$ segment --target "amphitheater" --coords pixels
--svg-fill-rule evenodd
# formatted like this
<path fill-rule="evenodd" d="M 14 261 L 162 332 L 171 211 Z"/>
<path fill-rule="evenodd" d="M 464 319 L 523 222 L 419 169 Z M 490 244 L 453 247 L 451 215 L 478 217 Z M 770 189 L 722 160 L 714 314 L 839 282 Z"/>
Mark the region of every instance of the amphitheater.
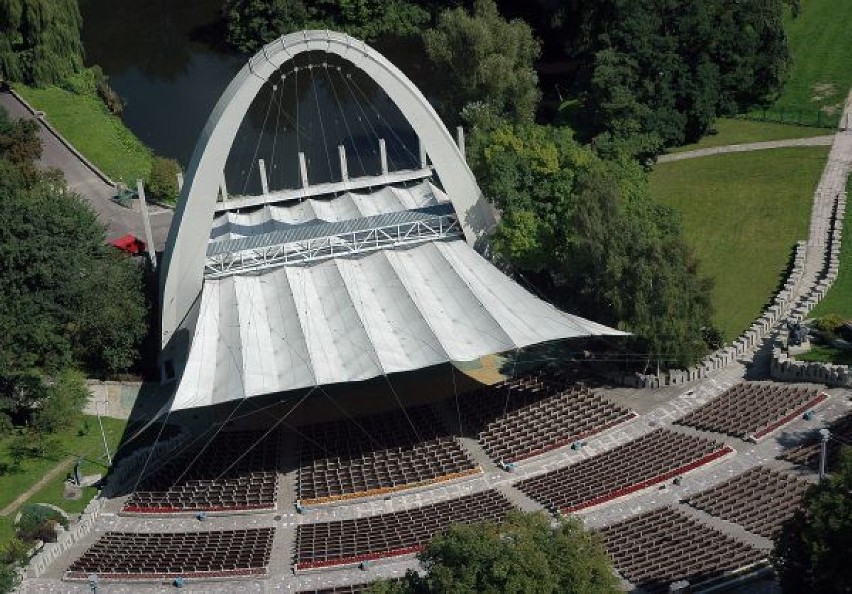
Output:
<path fill-rule="evenodd" d="M 512 357 L 528 346 L 590 336 L 618 340 L 620 332 L 560 311 L 518 285 L 479 253 L 497 220 L 465 162 L 462 137 L 454 140 L 418 89 L 383 57 L 358 40 L 328 31 L 308 31 L 279 38 L 250 60 L 224 93 L 203 131 L 189 169 L 161 270 L 163 379 L 172 393 L 163 409 L 134 425 L 136 445 L 119 458 L 105 487 L 73 528 L 38 554 L 28 568 L 21 592 L 158 592 L 180 588 L 196 592 L 356 592 L 373 579 L 397 577 L 418 566 L 415 553 L 450 523 L 499 518 L 514 508 L 575 515 L 601 535 L 626 591 L 668 592 L 673 584 L 696 592 L 721 586 L 748 589 L 769 576 L 768 556 L 776 529 L 797 510 L 806 487 L 817 480 L 817 428 L 828 427 L 838 438 L 852 439 L 852 401 L 846 387 L 771 380 L 768 358 L 787 318 L 802 318 L 836 277 L 846 178 L 852 163 L 852 132 L 838 131 L 814 204 L 810 238 L 801 245 L 787 284 L 748 333 L 692 370 L 633 382 L 654 388 L 608 386 L 579 379 L 555 363 L 515 366 Z M 256 162 L 261 191 L 231 197 L 223 180 L 228 154 L 252 100 L 301 68 L 331 69 L 341 62 L 373 79 L 403 114 L 420 144 L 411 168 L 389 170 L 386 139 L 379 137 L 378 172 L 350 176 L 345 145 L 336 147 L 338 179 L 310 183 L 306 155 L 299 153 L 299 188 L 270 189 L 264 160 Z M 502 380 L 476 367 L 496 353 L 506 354 Z M 289 69 L 309 55 L 319 63 Z"/>

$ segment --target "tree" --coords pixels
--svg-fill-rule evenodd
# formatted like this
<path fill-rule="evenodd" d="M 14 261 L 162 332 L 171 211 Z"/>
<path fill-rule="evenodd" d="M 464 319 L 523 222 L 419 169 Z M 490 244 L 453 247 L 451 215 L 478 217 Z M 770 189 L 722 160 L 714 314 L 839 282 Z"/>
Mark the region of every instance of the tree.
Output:
<path fill-rule="evenodd" d="M 46 387 L 46 392 L 33 416 L 33 428 L 40 434 L 54 433 L 72 426 L 80 418 L 81 410 L 90 395 L 83 376 L 78 371 L 67 369 L 49 379 L 49 383 Z"/>
<path fill-rule="evenodd" d="M 18 146 L 4 147 L 0 141 L 0 256 L 2 275 L 0 286 L 0 408 L 11 415 L 32 410 L 34 404 L 49 398 L 54 387 L 64 385 L 62 370 L 80 364 L 101 375 L 110 374 L 126 369 L 134 360 L 139 342 L 144 334 L 146 309 L 142 287 L 142 271 L 137 264 L 105 244 L 106 235 L 94 212 L 76 195 L 68 191 L 60 175 L 38 172 L 31 160 L 17 165 L 9 160 L 8 155 L 22 153 Z M 25 170 L 36 172 L 34 177 L 20 173 Z"/>
<path fill-rule="evenodd" d="M 153 160 L 147 186 L 150 193 L 153 197 L 160 200 L 174 203 L 178 197 L 179 190 L 177 182 L 177 176 L 181 171 L 180 164 L 175 160 L 156 156 Z"/>
<path fill-rule="evenodd" d="M 852 549 L 852 448 L 844 446 L 841 450 L 838 471 L 820 484 L 811 487 L 805 495 L 803 509 L 785 524 L 775 540 L 772 561 L 780 580 L 783 591 L 791 593 L 806 592 L 818 592 L 828 594 L 852 593 L 852 566 L 849 562 L 849 554 Z"/>
<path fill-rule="evenodd" d="M 22 82 L 33 85 L 57 84 L 63 81 L 70 75 L 80 71 L 83 66 L 83 50 L 80 34 L 82 20 L 77 0 L 7 0 L 0 3 L 0 75 L 7 80 Z"/>
<path fill-rule="evenodd" d="M 224 0 L 223 13 L 227 26 L 227 40 L 230 45 L 241 52 L 249 53 L 257 51 L 261 46 L 284 34 L 304 29 L 331 29 L 343 31 L 361 39 L 371 41 L 384 34 L 408 35 L 416 33 L 430 19 L 430 14 L 416 3 L 405 0 L 317 0 L 309 3 L 304 0 Z"/>
<path fill-rule="evenodd" d="M 682 237 L 677 219 L 671 211 L 652 200 L 644 171 L 632 160 L 604 161 L 589 148 L 577 144 L 568 128 L 496 123 L 489 111 L 467 110 L 466 115 L 471 126 L 468 157 L 485 193 L 501 211 L 501 220 L 491 241 L 496 253 L 522 272 L 544 273 L 544 279 L 560 278 L 559 286 L 541 281 L 537 285 L 565 308 L 595 320 L 634 333 L 630 348 L 648 354 L 648 360 L 664 366 L 690 366 L 709 350 L 704 338 L 713 338 L 709 293 L 711 282 L 699 274 L 698 263 Z"/>
<path fill-rule="evenodd" d="M 671 2 L 667 0 L 581 0 L 565 5 L 555 18 L 563 24 L 567 60 L 577 66 L 565 86 L 584 99 L 584 109 L 578 112 L 573 123 L 588 138 L 598 137 L 603 148 L 644 156 L 668 146 L 696 140 L 708 131 L 717 116 L 736 113 L 755 104 L 766 104 L 777 96 L 785 81 L 791 60 L 783 25 L 785 0 L 708 0 L 701 2 Z"/>
<path fill-rule="evenodd" d="M 472 14 L 461 8 L 441 12 L 437 28 L 423 32 L 426 51 L 430 59 L 443 75 L 440 98 L 442 115 L 450 123 L 456 122 L 463 108 L 469 103 L 479 102 L 487 105 L 513 122 L 532 122 L 540 97 L 534 63 L 540 53 L 540 44 L 528 24 L 519 19 L 507 21 L 500 15 L 494 0 L 476 0 Z"/>
<path fill-rule="evenodd" d="M 574 518 L 561 520 L 555 529 L 551 527 L 549 516 L 543 513 L 525 513 L 514 511 L 501 522 L 484 522 L 470 525 L 456 524 L 433 539 L 418 557 L 427 571 L 422 577 L 410 570 L 399 584 L 380 583 L 374 587 L 373 592 L 426 593 L 454 592 L 459 594 L 488 592 L 515 593 L 606 594 L 619 592 L 618 581 L 606 552 L 598 536 L 584 530 L 580 521 Z"/>

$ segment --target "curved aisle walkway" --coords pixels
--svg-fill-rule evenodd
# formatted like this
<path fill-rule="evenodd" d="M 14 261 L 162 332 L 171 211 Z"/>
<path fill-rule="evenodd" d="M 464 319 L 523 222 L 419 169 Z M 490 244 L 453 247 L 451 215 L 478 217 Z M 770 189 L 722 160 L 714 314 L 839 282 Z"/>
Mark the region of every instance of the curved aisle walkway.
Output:
<path fill-rule="evenodd" d="M 115 193 L 114 187 L 107 183 L 69 149 L 46 127 L 41 119 L 35 117 L 15 96 L 8 92 L 0 92 L 0 106 L 6 109 L 12 119 L 30 119 L 39 122 L 39 136 L 43 145 L 43 154 L 40 160 L 41 165 L 47 168 L 56 168 L 63 172 L 69 188 L 84 197 L 103 223 L 107 227 L 108 239 L 114 239 L 130 233 L 144 240 L 145 236 L 141 214 L 119 205 L 111 200 Z M 152 208 L 150 217 L 154 242 L 158 250 L 163 249 L 172 217 L 172 211 L 168 209 Z"/>
<path fill-rule="evenodd" d="M 780 140 L 728 145 L 660 155 L 657 160 L 658 164 L 720 154 L 755 151 L 778 148 L 813 146 L 825 146 L 832 145 L 835 135 L 824 135 L 812 137 Z"/>

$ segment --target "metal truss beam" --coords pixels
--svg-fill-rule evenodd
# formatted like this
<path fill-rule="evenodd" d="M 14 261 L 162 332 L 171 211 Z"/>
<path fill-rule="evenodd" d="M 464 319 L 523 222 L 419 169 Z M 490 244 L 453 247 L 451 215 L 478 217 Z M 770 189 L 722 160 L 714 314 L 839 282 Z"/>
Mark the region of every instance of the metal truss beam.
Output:
<path fill-rule="evenodd" d="M 269 269 L 289 264 L 299 264 L 346 255 L 350 255 L 438 240 L 464 238 L 463 230 L 455 214 L 448 214 L 414 221 L 311 238 L 303 240 L 249 248 L 240 251 L 209 255 L 205 264 L 205 278 L 220 278 L 232 275 Z"/>

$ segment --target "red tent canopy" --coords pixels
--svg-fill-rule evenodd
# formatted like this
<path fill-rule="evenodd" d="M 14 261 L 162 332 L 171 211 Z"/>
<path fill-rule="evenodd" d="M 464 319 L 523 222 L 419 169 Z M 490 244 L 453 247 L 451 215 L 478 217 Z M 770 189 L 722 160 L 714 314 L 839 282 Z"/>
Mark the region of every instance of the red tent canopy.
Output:
<path fill-rule="evenodd" d="M 146 246 L 143 241 L 131 234 L 128 234 L 109 242 L 112 246 L 120 250 L 133 255 L 138 255 L 146 250 Z"/>

